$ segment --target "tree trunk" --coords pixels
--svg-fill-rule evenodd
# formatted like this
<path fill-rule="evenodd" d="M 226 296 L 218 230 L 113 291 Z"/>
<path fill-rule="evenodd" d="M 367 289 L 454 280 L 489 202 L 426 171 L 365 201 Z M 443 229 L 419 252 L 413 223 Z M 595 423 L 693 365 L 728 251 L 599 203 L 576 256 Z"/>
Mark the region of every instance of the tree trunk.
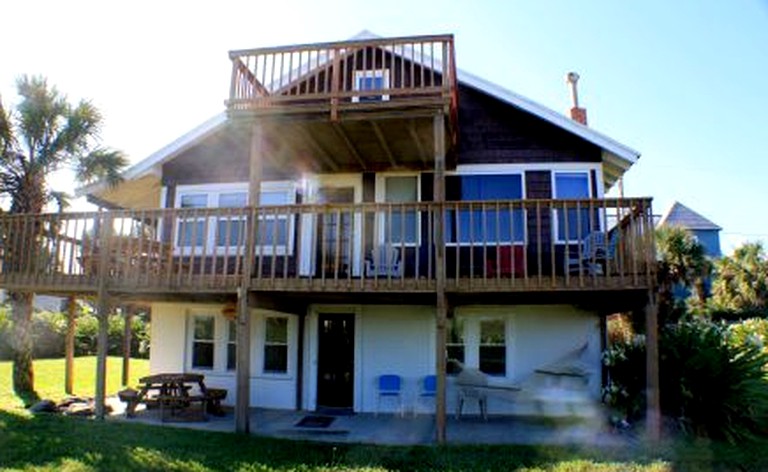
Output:
<path fill-rule="evenodd" d="M 13 335 L 11 341 L 13 356 L 13 389 L 19 396 L 34 394 L 33 350 L 32 329 L 33 294 L 24 292 L 10 292 L 9 297 L 12 307 Z"/>

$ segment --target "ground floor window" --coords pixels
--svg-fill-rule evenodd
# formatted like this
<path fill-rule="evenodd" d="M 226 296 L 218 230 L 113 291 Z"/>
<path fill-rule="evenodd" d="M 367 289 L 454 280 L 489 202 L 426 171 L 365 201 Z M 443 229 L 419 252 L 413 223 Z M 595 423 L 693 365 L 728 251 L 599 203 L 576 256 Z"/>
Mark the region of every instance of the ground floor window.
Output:
<path fill-rule="evenodd" d="M 454 317 L 450 321 L 447 344 L 446 343 L 447 357 L 446 372 L 450 375 L 460 373 L 460 368 L 459 363 L 464 366 L 465 360 L 464 323 L 462 319 Z"/>
<path fill-rule="evenodd" d="M 229 320 L 227 322 L 228 330 L 227 353 L 227 370 L 232 370 L 236 369 L 237 345 L 236 343 L 237 339 L 237 326 L 235 321 Z"/>
<path fill-rule="evenodd" d="M 266 318 L 265 334 L 263 371 L 266 373 L 287 373 L 288 367 L 288 317 L 270 316 Z"/>
<path fill-rule="evenodd" d="M 479 367 L 481 371 L 489 375 L 495 375 L 502 376 L 506 375 L 506 347 L 505 324 L 504 320 L 482 320 L 480 324 Z"/>
<path fill-rule="evenodd" d="M 214 350 L 215 320 L 213 316 L 203 315 L 194 315 L 193 320 L 192 357 L 191 364 L 193 368 L 213 369 L 214 364 Z"/>

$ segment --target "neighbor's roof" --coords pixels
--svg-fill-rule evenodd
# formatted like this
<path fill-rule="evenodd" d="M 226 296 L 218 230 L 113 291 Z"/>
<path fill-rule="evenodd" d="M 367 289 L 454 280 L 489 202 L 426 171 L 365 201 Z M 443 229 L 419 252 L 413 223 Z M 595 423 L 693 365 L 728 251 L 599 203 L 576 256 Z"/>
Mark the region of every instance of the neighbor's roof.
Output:
<path fill-rule="evenodd" d="M 659 222 L 658 226 L 667 226 L 680 227 L 692 230 L 721 230 L 722 228 L 703 216 L 687 207 L 681 203 L 676 201 L 672 205 Z"/>
<path fill-rule="evenodd" d="M 636 162 L 640 155 L 638 151 L 620 143 L 545 106 L 479 77 L 457 68 L 457 78 L 459 83 L 478 90 L 540 118 L 585 140 L 603 149 L 605 162 L 625 171 Z M 141 161 L 127 169 L 123 174 L 125 180 L 137 179 L 152 173 L 159 175 L 160 166 L 196 144 L 225 125 L 227 120 L 225 112 L 216 115 Z M 98 182 L 77 189 L 76 194 L 80 196 L 104 191 L 106 187 L 103 182 Z M 365 30 L 352 38 L 352 40 L 377 39 L 381 37 Z M 430 62 L 435 64 L 435 69 L 442 70 L 442 65 L 438 60 L 430 58 Z"/>

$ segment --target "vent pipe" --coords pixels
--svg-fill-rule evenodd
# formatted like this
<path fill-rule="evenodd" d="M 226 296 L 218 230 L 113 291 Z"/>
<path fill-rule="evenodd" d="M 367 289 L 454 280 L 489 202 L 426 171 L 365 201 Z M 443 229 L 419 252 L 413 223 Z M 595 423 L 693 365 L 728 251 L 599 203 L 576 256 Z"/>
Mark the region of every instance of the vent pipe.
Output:
<path fill-rule="evenodd" d="M 579 107 L 577 84 L 580 77 L 576 72 L 569 72 L 566 77 L 567 82 L 570 86 L 573 105 L 569 112 L 572 119 L 586 126 L 587 124 L 587 116 L 586 109 Z"/>

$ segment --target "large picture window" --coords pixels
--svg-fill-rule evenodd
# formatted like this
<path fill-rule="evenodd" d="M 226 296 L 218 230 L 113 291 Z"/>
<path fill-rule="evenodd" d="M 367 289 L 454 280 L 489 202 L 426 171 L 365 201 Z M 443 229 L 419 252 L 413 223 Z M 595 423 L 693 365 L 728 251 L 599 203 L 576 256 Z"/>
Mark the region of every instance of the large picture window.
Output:
<path fill-rule="evenodd" d="M 193 328 L 192 347 L 192 355 L 191 364 L 192 368 L 201 369 L 212 369 L 214 366 L 214 353 L 215 317 L 207 315 L 196 315 L 192 317 Z"/>
<path fill-rule="evenodd" d="M 501 201 L 497 204 L 491 203 L 484 204 L 480 203 L 473 204 L 473 208 L 463 205 L 458 210 L 449 208 L 446 214 L 447 219 L 445 227 L 447 243 L 470 244 L 495 243 L 522 243 L 525 239 L 525 213 L 521 206 L 510 205 L 509 200 L 521 200 L 523 196 L 523 183 L 521 174 L 510 174 L 504 175 L 494 174 L 492 175 L 454 175 L 446 177 L 446 196 L 448 201 L 461 201 L 484 202 Z"/>
<path fill-rule="evenodd" d="M 266 318 L 264 352 L 264 360 L 263 371 L 266 373 L 287 373 L 288 367 L 288 317 L 281 317 L 271 316 Z"/>
<path fill-rule="evenodd" d="M 573 242 L 583 240 L 585 236 L 599 226 L 597 212 L 591 214 L 587 203 L 582 208 L 571 205 L 566 209 L 556 209 L 556 230 L 557 240 L 561 242 Z M 553 193 L 555 199 L 587 199 L 591 198 L 589 172 L 553 172 Z"/>
<path fill-rule="evenodd" d="M 208 253 L 230 253 L 245 246 L 246 222 L 244 213 L 235 211 L 228 215 L 212 216 L 190 216 L 177 219 L 175 243 L 178 248 L 188 250 L 205 248 Z M 245 208 L 248 202 L 247 183 L 237 184 L 179 186 L 176 203 L 176 208 Z M 294 228 L 292 215 L 284 212 L 265 210 L 260 217 L 257 238 L 257 248 L 263 255 L 283 255 L 292 253 Z M 287 182 L 263 182 L 260 197 L 260 206 L 270 206 L 289 205 L 295 203 L 295 184 Z"/>

